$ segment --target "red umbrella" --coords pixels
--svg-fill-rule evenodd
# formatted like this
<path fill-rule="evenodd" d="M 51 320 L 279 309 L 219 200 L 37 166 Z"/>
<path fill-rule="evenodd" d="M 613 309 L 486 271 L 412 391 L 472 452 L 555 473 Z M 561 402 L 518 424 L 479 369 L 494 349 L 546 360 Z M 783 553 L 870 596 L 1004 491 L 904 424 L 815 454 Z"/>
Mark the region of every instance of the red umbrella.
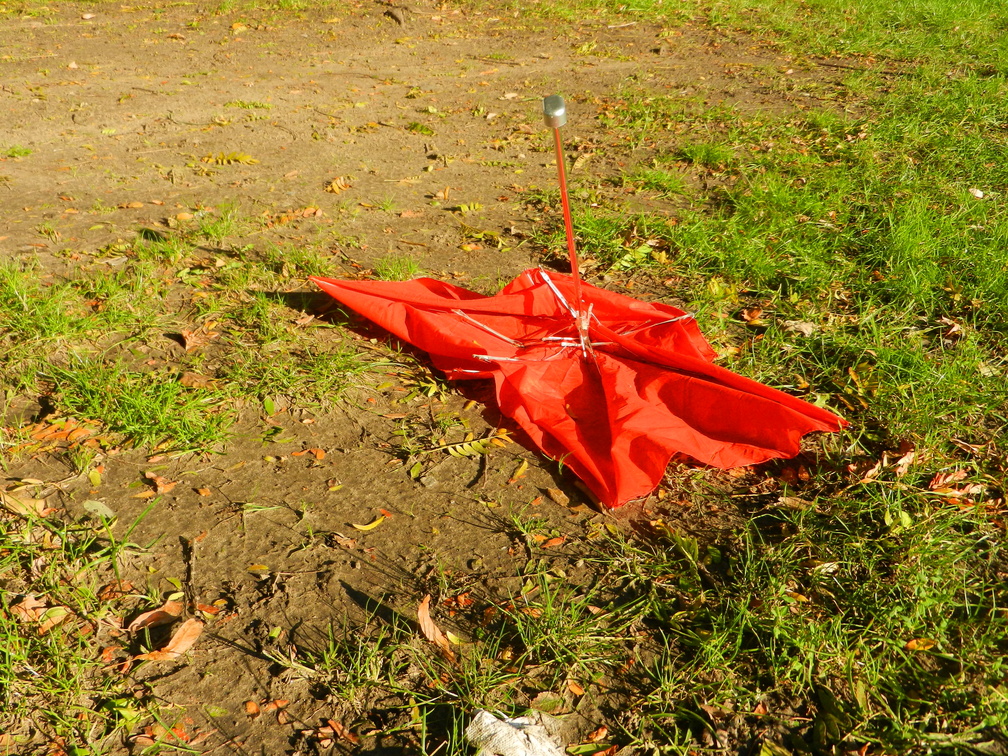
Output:
<path fill-rule="evenodd" d="M 714 353 L 689 314 L 662 303 L 646 303 L 580 282 L 566 196 L 558 128 L 565 120 L 562 99 L 546 98 L 547 123 L 554 127 L 573 276 L 529 269 L 491 298 L 428 277 L 406 282 L 358 281 L 312 278 L 327 293 L 405 341 L 430 354 L 433 364 L 451 379 L 493 378 L 499 410 L 517 423 L 539 450 L 572 470 L 606 506 L 614 507 L 654 491 L 672 456 L 679 452 L 711 466 L 730 468 L 798 454 L 801 436 L 812 431 L 837 431 L 847 423 L 832 413 L 712 364 Z"/>

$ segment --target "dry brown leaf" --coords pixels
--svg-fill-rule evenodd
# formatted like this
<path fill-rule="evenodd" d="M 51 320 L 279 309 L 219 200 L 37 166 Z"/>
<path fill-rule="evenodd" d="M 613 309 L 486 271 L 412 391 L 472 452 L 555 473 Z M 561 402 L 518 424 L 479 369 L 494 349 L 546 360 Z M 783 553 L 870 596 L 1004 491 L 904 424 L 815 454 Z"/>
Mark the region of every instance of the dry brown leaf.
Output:
<path fill-rule="evenodd" d="M 431 597 L 428 593 L 418 606 L 418 617 L 420 630 L 425 638 L 439 648 L 447 659 L 451 662 L 455 662 L 455 654 L 446 636 L 434 622 L 430 614 L 430 605 Z"/>
<path fill-rule="evenodd" d="M 326 192 L 337 194 L 352 187 L 348 180 L 344 177 L 337 177 L 326 184 L 325 189 Z"/>
<path fill-rule="evenodd" d="M 284 709 L 289 703 L 289 699 L 275 699 L 263 703 L 261 707 L 261 711 L 275 711 Z"/>
<path fill-rule="evenodd" d="M 568 690 L 575 696 L 583 696 L 585 692 L 582 686 L 580 686 L 577 682 L 572 680 L 567 680 L 567 686 Z"/>
<path fill-rule="evenodd" d="M 182 603 L 175 601 L 166 601 L 160 608 L 142 613 L 133 620 L 127 627 L 128 632 L 133 633 L 146 628 L 152 628 L 171 624 L 180 618 L 183 608 Z"/>
<path fill-rule="evenodd" d="M 48 605 L 31 594 L 27 594 L 19 603 L 10 606 L 10 611 L 13 616 L 20 621 L 25 622 L 33 622 L 38 621 L 46 609 Z"/>
<path fill-rule="evenodd" d="M 586 742 L 593 743 L 599 742 L 605 739 L 608 734 L 608 730 L 607 726 L 603 725 L 587 735 Z"/>
<path fill-rule="evenodd" d="M 569 503 L 569 497 L 561 490 L 557 488 L 547 488 L 547 494 L 551 500 L 561 506 L 567 506 Z"/>
<path fill-rule="evenodd" d="M 904 646 L 905 650 L 913 652 L 931 650 L 937 643 L 935 640 L 927 638 L 916 638 L 907 642 Z"/>
<path fill-rule="evenodd" d="M 332 730 L 334 734 L 342 738 L 355 745 L 359 743 L 360 738 L 341 723 L 332 719 L 327 719 L 327 724 Z"/>
<path fill-rule="evenodd" d="M 175 632 L 164 649 L 136 656 L 136 660 L 162 661 L 174 660 L 179 658 L 194 645 L 204 628 L 204 622 L 193 618 L 183 622 Z"/>
<path fill-rule="evenodd" d="M 52 508 L 48 507 L 45 499 L 40 499 L 22 496 L 17 496 L 7 492 L 0 491 L 0 505 L 10 513 L 24 517 L 34 516 L 45 517 L 54 511 Z"/>
<path fill-rule="evenodd" d="M 179 379 L 180 384 L 188 388 L 208 389 L 213 387 L 215 383 L 214 379 L 192 372 L 184 372 Z"/>
<path fill-rule="evenodd" d="M 158 475 L 152 471 L 144 472 L 145 477 L 153 483 L 155 487 L 155 494 L 160 495 L 165 494 L 171 491 L 178 483 L 178 481 L 171 481 L 163 477 Z"/>
<path fill-rule="evenodd" d="M 44 602 L 29 594 L 20 602 L 10 607 L 11 614 L 21 622 L 32 623 L 37 623 L 37 631 L 39 635 L 44 635 L 57 626 L 62 624 L 74 616 L 67 607 L 60 605 L 49 606 Z"/>

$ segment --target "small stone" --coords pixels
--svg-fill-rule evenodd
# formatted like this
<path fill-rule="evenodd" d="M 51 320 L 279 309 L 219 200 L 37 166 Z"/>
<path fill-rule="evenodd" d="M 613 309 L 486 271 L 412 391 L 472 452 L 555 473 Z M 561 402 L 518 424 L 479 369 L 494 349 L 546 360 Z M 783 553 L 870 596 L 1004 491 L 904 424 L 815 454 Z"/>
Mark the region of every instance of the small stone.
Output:
<path fill-rule="evenodd" d="M 420 482 L 424 487 L 431 488 L 435 488 L 439 486 L 439 481 L 432 475 L 425 475 L 420 478 Z"/>

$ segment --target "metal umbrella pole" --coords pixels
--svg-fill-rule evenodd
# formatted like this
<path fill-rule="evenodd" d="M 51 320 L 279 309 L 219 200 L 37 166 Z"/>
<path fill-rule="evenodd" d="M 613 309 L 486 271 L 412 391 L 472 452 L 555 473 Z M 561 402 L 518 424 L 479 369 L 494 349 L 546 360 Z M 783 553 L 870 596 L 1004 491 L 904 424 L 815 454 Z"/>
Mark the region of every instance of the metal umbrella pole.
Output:
<path fill-rule="evenodd" d="M 577 328 L 581 339 L 582 350 L 587 351 L 590 346 L 588 338 L 588 324 L 589 314 L 584 307 L 580 275 L 568 195 L 565 166 L 565 161 L 560 133 L 560 128 L 567 123 L 566 105 L 562 95 L 552 95 L 543 99 L 543 112 L 546 126 L 553 129 L 559 183 L 569 259 L 573 278 Z"/>

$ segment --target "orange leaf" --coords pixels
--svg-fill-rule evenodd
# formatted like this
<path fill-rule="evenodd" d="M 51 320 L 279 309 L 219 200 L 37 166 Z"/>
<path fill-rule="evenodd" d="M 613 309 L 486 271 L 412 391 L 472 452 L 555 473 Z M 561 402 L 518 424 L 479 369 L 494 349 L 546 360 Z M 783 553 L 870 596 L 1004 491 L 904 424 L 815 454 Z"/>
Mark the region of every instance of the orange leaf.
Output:
<path fill-rule="evenodd" d="M 244 704 L 245 711 L 247 715 L 252 716 L 258 715 L 260 712 L 260 708 L 257 702 L 251 700 L 247 700 Z"/>
<path fill-rule="evenodd" d="M 155 485 L 155 493 L 158 495 L 164 494 L 169 492 L 177 485 L 178 481 L 171 481 L 163 477 L 158 475 L 152 471 L 148 471 L 143 475 Z"/>
<path fill-rule="evenodd" d="M 430 605 L 431 597 L 428 593 L 418 606 L 418 617 L 420 629 L 425 638 L 439 648 L 447 659 L 451 662 L 455 662 L 455 654 L 447 638 L 437 625 L 435 624 L 430 615 Z"/>
<path fill-rule="evenodd" d="M 565 537 L 559 536 L 547 540 L 541 543 L 541 548 L 548 548 L 561 545 L 566 541 Z"/>
<path fill-rule="evenodd" d="M 334 733 L 340 737 L 355 745 L 359 743 L 359 737 L 339 722 L 332 719 L 326 719 L 327 723 Z"/>
<path fill-rule="evenodd" d="M 607 726 L 603 725 L 587 735 L 587 742 L 593 743 L 601 741 L 608 735 L 608 730 Z"/>
<path fill-rule="evenodd" d="M 913 652 L 920 651 L 926 651 L 932 649 L 937 643 L 935 640 L 927 638 L 916 638 L 907 642 L 904 646 L 905 650 Z"/>
<path fill-rule="evenodd" d="M 195 644 L 204 627 L 204 622 L 194 618 L 184 621 L 173 635 L 164 649 L 136 656 L 135 659 L 157 661 L 178 659 Z"/>
<path fill-rule="evenodd" d="M 142 613 L 127 626 L 127 631 L 132 633 L 147 628 L 152 628 L 174 623 L 181 616 L 183 607 L 181 603 L 174 601 L 166 601 L 160 608 Z"/>
<path fill-rule="evenodd" d="M 582 686 L 581 686 L 576 682 L 572 680 L 567 680 L 567 686 L 568 690 L 575 696 L 583 696 L 585 692 Z"/>

